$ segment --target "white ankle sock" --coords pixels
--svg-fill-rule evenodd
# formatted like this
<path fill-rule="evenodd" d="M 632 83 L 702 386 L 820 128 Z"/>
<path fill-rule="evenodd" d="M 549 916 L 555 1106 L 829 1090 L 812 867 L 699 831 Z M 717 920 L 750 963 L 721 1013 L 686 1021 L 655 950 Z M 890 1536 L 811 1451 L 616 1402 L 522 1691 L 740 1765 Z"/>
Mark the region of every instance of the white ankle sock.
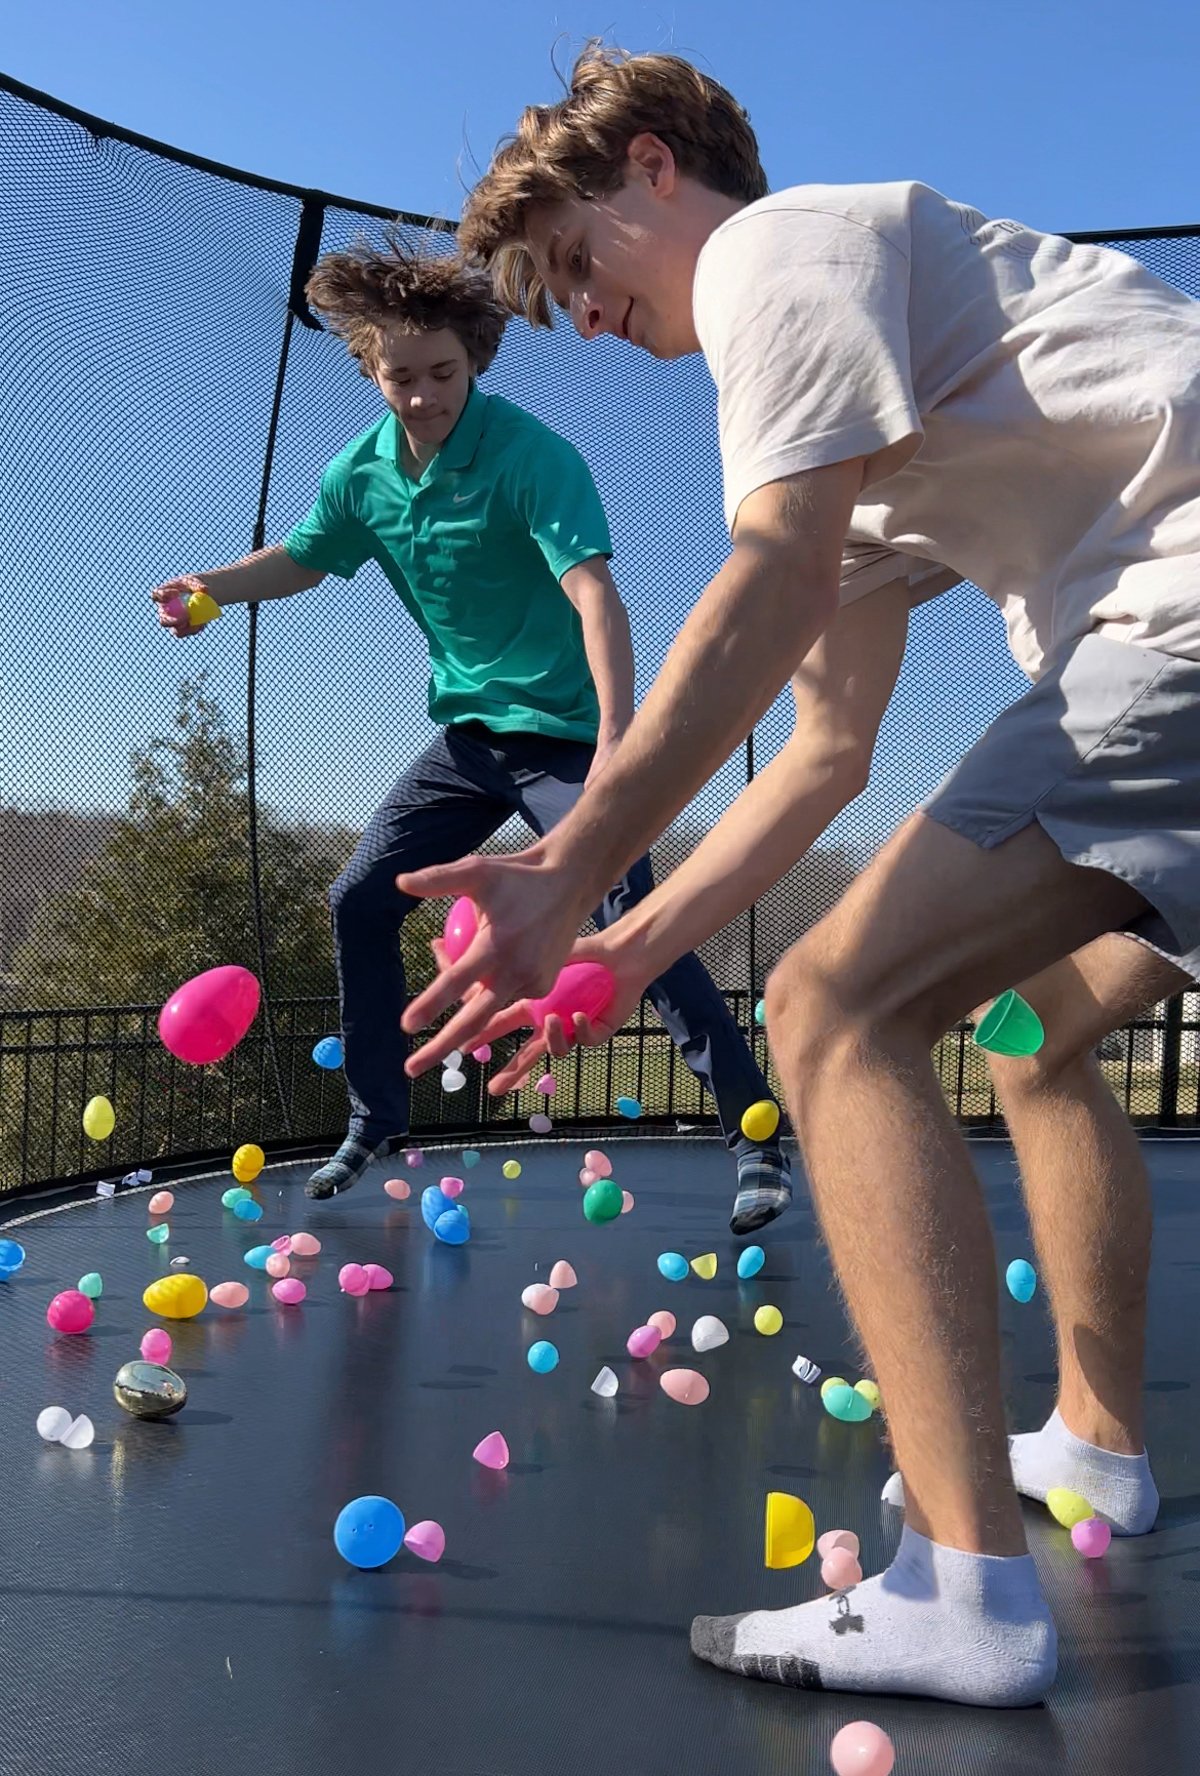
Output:
<path fill-rule="evenodd" d="M 696 1617 L 690 1643 L 696 1656 L 739 1674 L 806 1689 L 913 1694 L 983 1706 L 1026 1706 L 1041 1700 L 1054 1678 L 1057 1659 L 1055 1630 L 1030 1556 L 1005 1558 L 972 1554 L 936 1545 L 906 1525 L 895 1560 L 885 1572 L 850 1589 L 793 1608 L 725 1617 Z"/>
<path fill-rule="evenodd" d="M 1159 1507 L 1159 1495 L 1152 1476 L 1146 1452 L 1133 1457 L 1106 1451 L 1077 1438 L 1066 1426 L 1056 1409 L 1042 1430 L 1009 1438 L 1014 1483 L 1019 1494 L 1044 1502 L 1050 1489 L 1063 1486 L 1082 1495 L 1116 1535 L 1141 1535 L 1152 1529 Z M 881 1496 L 885 1502 L 904 1507 L 903 1480 L 898 1472 L 890 1478 Z"/>

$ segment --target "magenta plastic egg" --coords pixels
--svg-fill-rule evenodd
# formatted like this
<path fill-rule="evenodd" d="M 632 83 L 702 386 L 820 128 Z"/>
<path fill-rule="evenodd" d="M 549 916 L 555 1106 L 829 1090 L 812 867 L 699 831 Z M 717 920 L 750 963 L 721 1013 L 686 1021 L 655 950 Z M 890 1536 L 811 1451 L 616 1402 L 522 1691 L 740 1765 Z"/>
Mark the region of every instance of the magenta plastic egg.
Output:
<path fill-rule="evenodd" d="M 363 1267 L 368 1282 L 368 1286 L 371 1291 L 384 1291 L 392 1288 L 394 1283 L 394 1276 L 385 1266 L 375 1263 L 370 1263 Z"/>
<path fill-rule="evenodd" d="M 1071 1530 L 1071 1539 L 1074 1547 L 1085 1559 L 1100 1559 L 1107 1553 L 1111 1540 L 1111 1530 L 1108 1524 L 1097 1518 L 1089 1518 L 1076 1523 Z"/>
<path fill-rule="evenodd" d="M 290 1249 L 291 1255 L 299 1257 L 313 1257 L 321 1252 L 321 1242 L 316 1236 L 302 1231 L 291 1236 L 291 1244 Z"/>
<path fill-rule="evenodd" d="M 440 1179 L 440 1187 L 444 1195 L 453 1200 L 461 1195 L 465 1187 L 465 1181 L 459 1177 L 450 1176 Z"/>
<path fill-rule="evenodd" d="M 647 1324 L 657 1329 L 664 1340 L 668 1339 L 674 1335 L 677 1324 L 676 1317 L 668 1310 L 659 1310 L 649 1316 Z"/>
<path fill-rule="evenodd" d="M 895 1755 L 893 1746 L 887 1734 L 873 1723 L 859 1721 L 848 1724 L 837 1733 L 830 1746 L 830 1764 L 836 1776 L 891 1776 L 894 1766 Z"/>
<path fill-rule="evenodd" d="M 584 1157 L 584 1165 L 586 1169 L 593 1173 L 595 1178 L 603 1178 L 611 1176 L 612 1166 L 606 1155 L 601 1150 L 589 1150 Z"/>
<path fill-rule="evenodd" d="M 853 1532 L 835 1529 L 823 1533 L 816 1542 L 816 1551 L 823 1561 L 836 1549 L 840 1548 L 847 1550 L 856 1560 L 860 1551 L 859 1537 Z"/>
<path fill-rule="evenodd" d="M 340 1269 L 338 1277 L 339 1286 L 342 1291 L 353 1296 L 363 1296 L 369 1291 L 370 1282 L 364 1267 L 351 1262 Z"/>
<path fill-rule="evenodd" d="M 535 1089 L 538 1094 L 549 1097 L 554 1095 L 556 1091 L 556 1080 L 552 1074 L 546 1072 L 537 1082 Z"/>
<path fill-rule="evenodd" d="M 162 1366 L 169 1365 L 172 1352 L 172 1339 L 163 1329 L 153 1328 L 145 1333 L 140 1344 L 141 1357 L 147 1362 Z"/>
<path fill-rule="evenodd" d="M 844 1590 L 860 1583 L 863 1575 L 857 1558 L 847 1548 L 837 1546 L 824 1558 L 821 1569 L 822 1582 L 831 1590 Z"/>
<path fill-rule="evenodd" d="M 632 1332 L 627 1340 L 627 1349 L 630 1356 L 637 1359 L 644 1359 L 654 1352 L 662 1341 L 662 1334 L 658 1328 L 648 1324 L 637 1328 Z"/>
<path fill-rule="evenodd" d="M 173 1207 L 175 1199 L 173 1193 L 167 1190 L 163 1190 L 155 1193 L 150 1197 L 148 1205 L 148 1212 L 155 1215 L 163 1215 L 169 1213 Z"/>
<path fill-rule="evenodd" d="M 406 1180 L 399 1178 L 392 1178 L 385 1181 L 384 1186 L 385 1192 L 393 1199 L 399 1201 L 406 1201 L 411 1196 L 411 1186 Z"/>
<path fill-rule="evenodd" d="M 46 1315 L 47 1321 L 53 1330 L 66 1334 L 80 1334 L 88 1330 L 95 1318 L 95 1308 L 90 1298 L 75 1288 L 58 1293 L 49 1304 Z"/>
<path fill-rule="evenodd" d="M 249 1297 L 249 1290 L 242 1282 L 230 1281 L 216 1285 L 210 1292 L 211 1301 L 222 1308 L 235 1309 L 245 1305 Z"/>
<path fill-rule="evenodd" d="M 478 916 L 474 903 L 467 897 L 460 897 L 454 901 L 447 915 L 443 931 L 443 946 L 450 962 L 455 963 L 464 955 L 476 936 L 478 928 Z"/>
<path fill-rule="evenodd" d="M 490 1044 L 484 1044 L 472 1051 L 472 1058 L 478 1063 L 482 1065 L 488 1063 L 492 1057 L 492 1048 Z"/>
<path fill-rule="evenodd" d="M 445 1549 L 445 1532 L 436 1521 L 426 1520 L 415 1524 L 409 1528 L 404 1538 L 404 1546 L 412 1553 L 423 1560 L 434 1563 L 441 1559 Z"/>
<path fill-rule="evenodd" d="M 478 1443 L 473 1452 L 473 1459 L 485 1467 L 498 1471 L 507 1467 L 510 1459 L 510 1451 L 502 1432 L 494 1431 L 486 1436 Z"/>
<path fill-rule="evenodd" d="M 298 1305 L 305 1299 L 307 1292 L 306 1286 L 300 1279 L 288 1276 L 272 1284 L 272 1293 L 276 1300 L 285 1305 Z"/>
<path fill-rule="evenodd" d="M 568 964 L 561 969 L 549 993 L 543 997 L 528 1000 L 528 1010 L 535 1029 L 539 1029 L 549 1015 L 557 1015 L 569 1026 L 576 1013 L 595 1021 L 611 1006 L 615 993 L 615 982 L 611 971 L 603 964 L 582 962 Z"/>
<path fill-rule="evenodd" d="M 265 1269 L 268 1275 L 276 1279 L 286 1277 L 290 1272 L 291 1267 L 290 1258 L 284 1253 L 274 1250 L 265 1262 Z"/>
<path fill-rule="evenodd" d="M 259 1010 L 260 992 L 258 979 L 248 970 L 239 966 L 228 965 L 210 969 L 183 984 L 164 1004 L 158 1020 L 159 1036 L 169 1051 L 188 1064 L 203 1065 L 215 1063 L 231 1052 L 244 1037 Z"/>

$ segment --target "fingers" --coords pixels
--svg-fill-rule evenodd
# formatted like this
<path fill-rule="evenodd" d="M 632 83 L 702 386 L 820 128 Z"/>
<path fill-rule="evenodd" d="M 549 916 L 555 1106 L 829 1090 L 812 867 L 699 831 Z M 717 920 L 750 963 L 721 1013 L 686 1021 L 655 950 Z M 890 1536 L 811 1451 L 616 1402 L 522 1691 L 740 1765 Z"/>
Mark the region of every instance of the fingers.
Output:
<path fill-rule="evenodd" d="M 478 859 L 466 858 L 456 862 L 398 875 L 395 884 L 401 892 L 422 898 L 457 897 L 461 895 L 471 895 L 481 876 Z"/>
<path fill-rule="evenodd" d="M 508 1034 L 530 1020 L 524 1002 L 504 1007 L 489 989 L 483 989 L 472 998 L 436 1035 L 409 1057 L 405 1069 L 410 1078 L 418 1077 L 442 1060 L 453 1050 L 458 1049 L 465 1053 Z"/>
<path fill-rule="evenodd" d="M 441 971 L 423 992 L 410 1002 L 401 1019 L 402 1028 L 409 1034 L 416 1034 L 433 1023 L 440 1014 L 461 999 L 469 1002 L 471 1012 L 478 1012 L 481 993 L 470 993 L 472 986 L 485 985 L 489 971 L 490 945 L 482 933 L 472 943 L 456 964 L 444 963 Z M 493 994 L 489 1011 L 509 1002 Z M 459 1017 L 467 1013 L 469 1003 L 465 1003 Z"/>
<path fill-rule="evenodd" d="M 501 1096 L 522 1086 L 542 1064 L 546 1046 L 543 1036 L 535 1032 L 509 1061 L 488 1080 L 488 1095 Z"/>

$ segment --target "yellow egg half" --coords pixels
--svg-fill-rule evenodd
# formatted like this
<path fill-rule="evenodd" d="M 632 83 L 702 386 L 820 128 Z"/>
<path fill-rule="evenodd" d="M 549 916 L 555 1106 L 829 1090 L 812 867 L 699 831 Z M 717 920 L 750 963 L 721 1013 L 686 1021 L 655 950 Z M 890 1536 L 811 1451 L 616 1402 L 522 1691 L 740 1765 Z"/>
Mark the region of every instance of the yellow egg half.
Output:
<path fill-rule="evenodd" d="M 146 1289 L 143 1295 L 143 1302 L 148 1311 L 155 1316 L 172 1319 L 189 1319 L 199 1314 L 207 1304 L 208 1290 L 202 1279 L 191 1273 L 178 1273 L 159 1278 Z"/>
<path fill-rule="evenodd" d="M 1088 1501 L 1076 1492 L 1065 1488 L 1051 1488 L 1046 1495 L 1046 1505 L 1058 1523 L 1069 1530 L 1079 1523 L 1097 1515 Z"/>

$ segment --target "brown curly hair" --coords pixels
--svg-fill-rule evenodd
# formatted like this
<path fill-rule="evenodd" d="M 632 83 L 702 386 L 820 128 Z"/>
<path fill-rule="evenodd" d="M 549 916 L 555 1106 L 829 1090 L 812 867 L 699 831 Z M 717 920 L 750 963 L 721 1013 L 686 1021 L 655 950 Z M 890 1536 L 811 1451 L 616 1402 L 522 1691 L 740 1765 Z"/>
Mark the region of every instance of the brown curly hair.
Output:
<path fill-rule="evenodd" d="M 553 325 L 548 294 L 523 240 L 531 213 L 574 197 L 604 197 L 624 185 L 628 143 L 640 133 L 655 133 L 671 150 L 680 171 L 718 192 L 750 203 L 767 194 L 768 184 L 747 112 L 726 89 L 680 57 L 664 54 L 631 55 L 593 39 L 577 58 L 564 99 L 551 106 L 527 106 L 512 137 L 506 138 L 466 202 L 459 232 L 459 251 L 491 268 L 497 293 L 506 308 L 537 325 Z"/>
<path fill-rule="evenodd" d="M 311 273 L 306 286 L 306 298 L 332 331 L 342 338 L 366 375 L 372 373 L 385 330 L 396 325 L 410 332 L 453 331 L 463 346 L 475 374 L 483 374 L 495 359 L 510 315 L 498 300 L 487 272 L 464 262 L 460 256 L 436 256 L 407 249 L 396 231 L 388 230 L 386 250 L 380 251 L 362 238 L 345 251 L 324 255 Z"/>

